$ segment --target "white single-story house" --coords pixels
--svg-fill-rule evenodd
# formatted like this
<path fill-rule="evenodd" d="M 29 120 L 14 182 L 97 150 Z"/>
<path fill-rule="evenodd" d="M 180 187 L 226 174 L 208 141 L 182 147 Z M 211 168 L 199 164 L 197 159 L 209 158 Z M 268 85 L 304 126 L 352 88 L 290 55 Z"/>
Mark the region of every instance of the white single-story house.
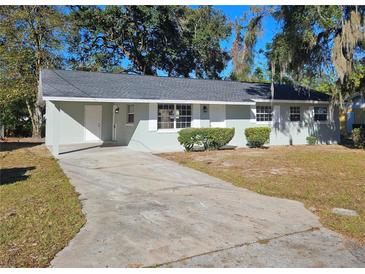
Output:
<path fill-rule="evenodd" d="M 51 146 L 55 156 L 59 153 L 59 145 L 99 142 L 113 142 L 132 149 L 157 152 L 170 151 L 178 151 L 183 149 L 177 139 L 179 129 L 191 127 L 226 127 L 235 128 L 235 134 L 229 145 L 241 147 L 246 146 L 244 129 L 250 127 L 266 126 L 271 127 L 270 145 L 306 144 L 306 136 L 315 135 L 320 143 L 330 144 L 338 142 L 340 138 L 338 108 L 332 105 L 328 95 L 301 87 L 279 84 L 274 86 L 274 98 L 272 98 L 270 84 L 217 80 L 210 80 L 104 73 L 45 69 L 40 73 L 40 91 L 46 103 L 46 145 Z"/>
<path fill-rule="evenodd" d="M 353 129 L 355 128 L 364 127 L 365 129 L 365 98 L 363 98 L 360 94 L 356 94 L 349 103 L 345 105 L 346 125 L 346 129 L 347 133 L 351 134 Z"/>

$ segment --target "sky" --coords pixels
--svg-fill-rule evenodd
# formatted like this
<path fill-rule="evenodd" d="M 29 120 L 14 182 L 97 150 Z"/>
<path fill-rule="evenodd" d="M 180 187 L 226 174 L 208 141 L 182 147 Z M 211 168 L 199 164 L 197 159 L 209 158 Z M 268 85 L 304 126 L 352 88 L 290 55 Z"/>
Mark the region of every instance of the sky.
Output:
<path fill-rule="evenodd" d="M 257 44 L 255 48 L 255 65 L 264 68 L 267 66 L 267 62 L 266 58 L 263 54 L 259 54 L 258 51 L 261 49 L 265 49 L 266 44 L 272 41 L 273 36 L 279 31 L 279 27 L 276 22 L 272 17 L 265 17 L 263 24 L 263 30 L 262 34 L 259 38 Z M 250 6 L 213 6 L 214 8 L 222 11 L 232 23 L 235 19 L 242 17 L 243 13 L 250 10 Z M 232 34 L 228 41 L 224 41 L 221 43 L 222 47 L 229 51 L 231 49 L 234 38 L 233 31 Z M 221 75 L 223 77 L 228 77 L 232 70 L 232 61 L 230 61 L 228 65 Z"/>

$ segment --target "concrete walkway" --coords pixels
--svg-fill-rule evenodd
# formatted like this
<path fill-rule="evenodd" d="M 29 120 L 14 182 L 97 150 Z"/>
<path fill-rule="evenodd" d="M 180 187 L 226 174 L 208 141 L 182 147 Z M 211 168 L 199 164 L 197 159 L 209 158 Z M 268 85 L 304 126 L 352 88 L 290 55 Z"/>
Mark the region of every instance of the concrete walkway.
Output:
<path fill-rule="evenodd" d="M 299 202 L 260 195 L 174 163 L 151 154 L 132 151 L 121 147 L 95 147 L 60 155 L 60 164 L 80 194 L 87 220 L 86 224 L 66 248 L 59 253 L 51 263 L 52 267 L 142 267 L 151 266 L 174 267 L 246 267 L 348 267 L 365 266 L 364 250 L 355 247 L 349 242 L 344 242 L 339 235 L 322 228 L 316 216 L 307 210 Z"/>

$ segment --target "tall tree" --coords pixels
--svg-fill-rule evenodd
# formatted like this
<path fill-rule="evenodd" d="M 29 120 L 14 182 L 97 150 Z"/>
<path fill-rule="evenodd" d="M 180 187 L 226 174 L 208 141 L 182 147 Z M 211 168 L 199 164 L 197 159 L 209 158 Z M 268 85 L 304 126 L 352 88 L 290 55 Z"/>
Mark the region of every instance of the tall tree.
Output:
<path fill-rule="evenodd" d="M 365 6 L 279 6 L 273 8 L 267 15 L 273 16 L 282 27 L 280 32 L 275 35 L 267 53 L 273 78 L 278 81 L 290 81 L 294 83 L 319 83 L 324 75 L 329 75 L 334 72 L 338 80 L 333 82 L 332 88 L 330 91 L 335 98 L 342 102 L 344 98 L 351 95 L 349 89 L 344 88 L 351 79 L 351 75 L 356 74 L 358 66 L 354 66 L 364 57 L 365 43 L 364 23 Z M 257 23 L 257 17 L 261 20 L 265 17 L 253 16 L 250 22 Z M 258 33 L 261 29 L 257 29 L 253 32 Z M 360 88 L 365 95 L 364 87 Z"/>
<path fill-rule="evenodd" d="M 21 99 L 27 107 L 32 124 L 32 136 L 36 138 L 41 138 L 42 118 L 42 112 L 43 106 L 38 93 L 38 82 L 40 70 L 44 67 L 51 67 L 60 65 L 61 61 L 56 51 L 61 48 L 61 41 L 60 37 L 64 24 L 64 15 L 58 11 L 55 7 L 47 6 L 0 6 L 0 102 L 1 106 L 12 103 L 13 101 Z"/>
<path fill-rule="evenodd" d="M 255 82 L 259 82 L 263 83 L 264 82 L 268 82 L 266 78 L 265 77 L 263 69 L 260 67 L 256 67 L 253 73 L 252 78 Z"/>
<path fill-rule="evenodd" d="M 244 14 L 240 20 L 236 19 L 234 26 L 235 36 L 231 51 L 233 62 L 233 73 L 231 78 L 240 80 L 245 81 L 250 81 L 253 76 L 254 62 L 255 52 L 254 48 L 257 42 L 262 31 L 262 26 L 263 18 L 271 12 L 271 8 L 269 8 L 262 6 L 258 7 L 252 6 L 249 11 Z M 244 26 L 241 24 L 246 24 Z"/>
<path fill-rule="evenodd" d="M 72 8 L 71 16 L 75 27 L 71 41 L 71 62 L 75 67 L 96 70 L 110 70 L 116 67 L 123 67 L 126 71 L 151 75 L 156 75 L 159 70 L 165 71 L 169 76 L 181 76 L 188 77 L 191 72 L 195 73 L 197 77 L 210 78 L 219 78 L 219 73 L 223 70 L 228 59 L 228 54 L 218 45 L 222 39 L 227 39 L 230 33 L 230 27 L 225 17 L 220 13 L 209 7 L 194 9 L 183 6 L 109 6 L 105 8 L 80 6 Z M 128 63 L 127 67 L 123 66 Z"/>
<path fill-rule="evenodd" d="M 190 69 L 194 72 L 196 77 L 201 78 L 218 79 L 220 78 L 219 74 L 223 71 L 230 58 L 229 53 L 224 50 L 220 45 L 220 41 L 227 39 L 231 34 L 231 24 L 227 22 L 227 18 L 223 15 L 221 11 L 214 9 L 210 6 L 203 6 L 196 9 L 187 8 L 186 22 L 183 18 L 183 31 L 186 42 L 193 58 L 189 62 L 193 65 Z"/>
<path fill-rule="evenodd" d="M 233 71 L 231 77 L 235 79 L 242 78 L 238 75 L 244 74 L 245 77 L 247 74 L 247 70 L 251 68 L 244 65 L 242 61 L 243 42 L 243 38 L 241 32 L 243 28 L 238 19 L 236 18 L 233 26 L 234 34 L 234 39 L 232 44 L 231 53 L 233 65 Z"/>
<path fill-rule="evenodd" d="M 283 23 L 283 27 L 282 32 L 275 36 L 269 55 L 273 64 L 275 64 L 280 74 L 280 78 L 287 76 L 299 82 L 304 78 L 315 79 L 322 78 L 324 74 L 328 74 L 334 71 L 338 79 L 330 90 L 335 99 L 342 102 L 345 97 L 349 97 L 352 92 L 345 88 L 350 80 L 350 76 L 357 70 L 354 64 L 359 61 L 356 53 L 364 54 L 365 46 L 364 19 L 365 7 L 347 6 L 282 6 L 274 15 L 276 19 Z"/>

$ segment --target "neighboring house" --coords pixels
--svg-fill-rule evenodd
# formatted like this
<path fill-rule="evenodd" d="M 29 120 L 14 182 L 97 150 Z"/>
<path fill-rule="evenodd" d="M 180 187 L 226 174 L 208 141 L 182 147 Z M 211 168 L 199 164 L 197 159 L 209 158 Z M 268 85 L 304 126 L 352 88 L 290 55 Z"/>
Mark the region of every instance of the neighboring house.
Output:
<path fill-rule="evenodd" d="M 331 105 L 328 95 L 300 87 L 285 85 L 275 85 L 273 101 L 271 98 L 270 84 L 251 83 L 217 80 L 206 80 L 104 73 L 55 70 L 42 70 L 41 75 L 40 90 L 46 103 L 46 144 L 53 147 L 53 153 L 58 155 L 58 145 L 105 141 L 113 141 L 133 149 L 148 151 L 177 151 L 183 149 L 177 139 L 179 130 L 188 127 L 226 127 L 235 128 L 235 135 L 229 145 L 241 147 L 246 146 L 244 129 L 250 127 L 267 126 L 272 128 L 270 145 L 306 144 L 306 136 L 315 135 L 320 143 L 332 144 L 338 142 L 340 137 L 339 131 L 338 108 Z"/>
<path fill-rule="evenodd" d="M 351 134 L 353 128 L 365 127 L 365 99 L 359 95 L 355 95 L 350 103 L 346 104 L 344 112 L 345 112 L 346 129 L 347 133 Z"/>

